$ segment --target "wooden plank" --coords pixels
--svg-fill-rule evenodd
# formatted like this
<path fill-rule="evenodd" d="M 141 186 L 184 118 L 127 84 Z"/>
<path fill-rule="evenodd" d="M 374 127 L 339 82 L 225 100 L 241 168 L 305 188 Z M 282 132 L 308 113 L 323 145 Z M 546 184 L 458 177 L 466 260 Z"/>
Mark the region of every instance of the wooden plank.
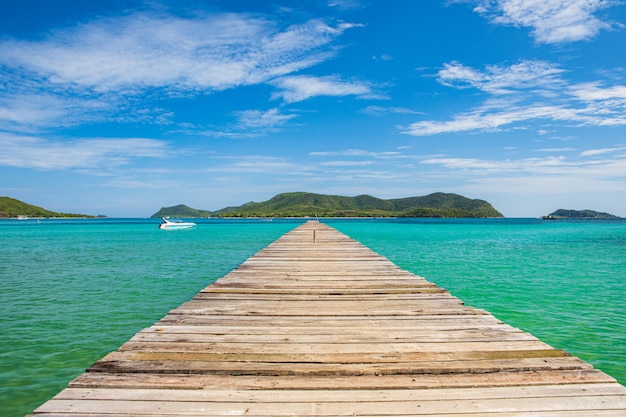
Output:
<path fill-rule="evenodd" d="M 426 415 L 445 417 L 486 415 L 494 417 L 545 416 L 566 417 L 626 415 L 626 389 L 609 376 L 565 352 L 554 349 L 529 334 L 505 324 L 483 310 L 463 305 L 462 301 L 424 279 L 404 271 L 385 258 L 326 225 L 310 221 L 279 238 L 231 272 L 170 313 L 97 362 L 67 388 L 34 412 L 35 416 L 186 416 L 243 414 L 261 416 L 313 415 L 325 416 Z"/>
<path fill-rule="evenodd" d="M 70 383 L 70 387 L 95 388 L 148 388 L 169 389 L 212 390 L 225 388 L 252 390 L 269 390 L 273 389 L 290 390 L 344 390 L 351 391 L 357 389 L 424 389 L 453 388 L 502 387 L 555 386 L 562 385 L 615 383 L 614 379 L 602 372 L 592 369 L 570 371 L 566 370 L 558 372 L 546 371 L 521 372 L 517 371 L 506 371 L 488 374 L 443 374 L 355 376 L 309 376 L 305 378 L 298 376 L 209 375 L 204 374 L 112 373 L 90 372 L 82 374 Z"/>
<path fill-rule="evenodd" d="M 330 363 L 343 364 L 354 363 L 415 362 L 510 359 L 527 358 L 544 358 L 565 357 L 569 356 L 565 351 L 553 349 L 541 350 L 482 351 L 419 352 L 409 353 L 344 353 L 340 354 L 334 353 L 322 354 L 318 353 L 310 354 L 305 353 L 295 354 L 245 353 L 227 353 L 197 352 L 170 350 L 144 349 L 138 350 L 121 350 L 113 352 L 106 356 L 103 361 L 114 360 L 187 361 L 245 362 L 250 363 L 256 362 L 269 363 Z"/>
<path fill-rule="evenodd" d="M 252 375 L 267 375 L 276 376 L 280 375 L 321 376 L 333 375 L 346 376 L 375 375 L 394 375 L 490 373 L 508 371 L 548 371 L 589 369 L 591 366 L 573 357 L 549 358 L 519 358 L 509 359 L 441 361 L 413 362 L 402 361 L 369 363 L 346 363 L 254 362 L 226 362 L 194 360 L 149 360 L 144 357 L 148 355 L 127 355 L 111 353 L 88 369 L 92 372 L 155 373 L 186 373 Z"/>
<path fill-rule="evenodd" d="M 461 389 L 457 388 L 422 390 L 414 389 L 366 390 L 252 390 L 229 389 L 207 390 L 137 389 L 70 388 L 57 395 L 54 399 L 63 400 L 100 400 L 145 401 L 179 401 L 272 403 L 277 402 L 292 403 L 315 402 L 321 403 L 384 402 L 449 401 L 461 398 L 469 400 L 532 398 L 609 396 L 614 395 L 620 396 L 624 393 L 614 384 L 579 384 L 573 385 L 513 387 L 498 387 Z"/>
<path fill-rule="evenodd" d="M 499 412 L 486 414 L 482 413 L 478 414 L 493 417 L 517 417 L 521 416 L 528 417 L 589 417 L 589 410 L 576 410 L 572 411 L 567 411 L 531 412 L 526 412 L 522 414 L 517 412 Z M 623 411 L 619 410 L 594 410 L 594 417 L 624 417 Z M 437 414 L 438 417 L 475 417 L 478 415 L 474 412 L 466 413 L 455 412 L 454 414 Z M 89 417 L 111 417 L 111 414 L 94 413 L 84 414 L 71 413 L 72 416 Z M 38 415 L 42 417 L 67 417 L 68 413 L 43 413 Z M 194 413 L 178 414 L 176 415 L 184 415 L 188 417 L 203 417 L 210 414 L 206 414 L 203 412 L 198 414 Z M 151 417 L 171 417 L 173 414 L 159 414 L 152 412 L 150 414 Z M 141 413 L 139 414 L 132 414 L 133 416 L 144 416 L 147 414 Z M 247 412 L 245 416 L 256 417 Z M 361 414 L 361 416 L 367 417 L 372 415 Z M 225 416 L 231 416 L 234 414 L 222 414 Z M 130 416 L 131 414 L 125 413 L 124 416 Z M 348 414 L 351 416 L 357 415 L 355 414 Z M 411 417 L 405 414 L 404 417 Z M 414 416 L 419 414 L 410 414 Z M 321 414 L 314 414 L 318 416 Z"/>
<path fill-rule="evenodd" d="M 313 326 L 265 326 L 259 325 L 252 327 L 225 323 L 221 325 L 207 325 L 196 323 L 192 325 L 180 324 L 157 324 L 142 331 L 139 333 L 178 334 L 249 335 L 305 335 L 309 336 L 320 335 L 328 335 L 337 336 L 336 329 L 321 325 Z M 532 335 L 510 326 L 494 324 L 479 326 L 463 326 L 453 322 L 435 323 L 426 321 L 417 328 L 408 328 L 397 325 L 393 327 L 387 326 L 383 330 L 394 333 L 388 337 L 394 337 L 394 340 L 424 336 L 433 336 L 433 332 L 450 334 L 456 337 L 504 333 L 524 335 L 535 339 Z M 342 330 L 342 335 L 360 335 L 370 337 L 377 335 L 383 328 L 379 326 L 374 327 L 353 325 Z"/>
<path fill-rule="evenodd" d="M 334 353 L 338 354 L 361 353 L 375 353 L 402 354 L 420 352 L 454 352 L 470 350 L 475 351 L 544 350 L 551 347 L 540 341 L 496 341 L 441 343 L 437 342 L 427 343 L 408 342 L 404 343 L 342 343 L 326 344 L 318 343 L 314 344 L 308 343 L 278 343 L 261 345 L 257 343 L 222 343 L 193 342 L 182 337 L 172 341 L 136 341 L 136 339 L 123 345 L 122 350 L 155 350 L 226 353 L 252 353 L 289 354 L 316 353 L 323 354 Z"/>
<path fill-rule="evenodd" d="M 360 415 L 430 415 L 455 414 L 460 410 L 467 415 L 474 413 L 514 412 L 519 413 L 566 411 L 585 411 L 626 409 L 626 396 L 599 395 L 582 397 L 479 399 L 464 399 L 409 401 L 395 401 L 392 407 L 389 402 L 382 401 L 352 402 L 348 404 L 327 402 L 218 402 L 210 403 L 199 401 L 127 400 L 100 400 L 96 401 L 75 399 L 71 400 L 56 399 L 45 404 L 40 408 L 39 412 L 62 413 L 89 413 L 98 412 L 104 409 L 117 415 L 150 414 L 155 413 L 177 415 L 219 415 L 292 416 L 337 416 Z M 565 401 L 567 409 L 560 408 Z"/>
<path fill-rule="evenodd" d="M 500 320 L 490 315 L 462 315 L 456 314 L 446 315 L 442 314 L 432 315 L 423 314 L 414 316 L 387 316 L 367 317 L 353 316 L 313 317 L 300 315 L 286 317 L 278 316 L 260 317 L 256 316 L 226 315 L 215 316 L 190 314 L 184 316 L 169 313 L 154 325 L 173 323 L 178 324 L 188 323 L 202 325 L 239 325 L 249 327 L 287 326 L 291 328 L 306 327 L 317 327 L 321 326 L 329 328 L 342 327 L 352 328 L 357 327 L 364 327 L 385 329 L 421 327 L 428 324 L 445 324 L 461 326 L 468 328 L 475 326 L 503 324 Z"/>
<path fill-rule="evenodd" d="M 229 343 L 280 344 L 284 343 L 297 344 L 370 344 L 372 340 L 372 334 L 316 334 L 312 335 L 302 334 L 241 334 L 189 332 L 168 332 L 164 329 L 155 332 L 147 331 L 139 333 L 130 340 L 137 342 L 147 341 L 166 342 L 172 342 L 181 341 L 182 336 L 187 341 L 193 343 Z M 533 341 L 537 340 L 534 336 L 521 332 L 488 332 L 458 330 L 454 331 L 424 332 L 411 334 L 399 334 L 379 336 L 376 340 L 378 344 L 425 343 L 483 342 L 498 341 Z"/>

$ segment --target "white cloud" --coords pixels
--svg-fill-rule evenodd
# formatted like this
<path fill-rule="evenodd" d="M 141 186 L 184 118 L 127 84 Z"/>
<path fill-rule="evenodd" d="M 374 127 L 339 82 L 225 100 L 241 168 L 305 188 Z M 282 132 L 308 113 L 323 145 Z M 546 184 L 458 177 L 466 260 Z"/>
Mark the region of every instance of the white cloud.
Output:
<path fill-rule="evenodd" d="M 385 114 L 409 114 L 414 115 L 423 114 L 423 112 L 420 112 L 406 108 L 398 107 L 371 106 L 369 106 L 364 109 L 360 112 L 372 116 L 377 116 Z"/>
<path fill-rule="evenodd" d="M 473 158 L 432 158 L 423 160 L 422 163 L 432 165 L 439 165 L 454 169 L 469 170 L 473 171 L 477 174 L 483 175 L 487 174 L 513 172 L 536 173 L 555 173 L 554 169 L 562 168 L 567 166 L 565 157 L 559 156 L 554 157 L 538 158 L 531 158 L 520 160 L 484 160 Z"/>
<path fill-rule="evenodd" d="M 279 157 L 274 157 L 251 155 L 246 155 L 234 157 L 219 157 L 215 158 L 227 162 L 218 166 L 212 167 L 208 170 L 213 172 L 232 173 L 240 174 L 245 173 L 260 173 L 277 176 L 285 176 L 303 174 L 309 171 L 309 167 L 305 165 L 295 163 L 285 158 Z"/>
<path fill-rule="evenodd" d="M 21 68 L 46 79 L 51 86 L 82 88 L 101 92 L 126 89 L 160 88 L 178 90 L 219 90 L 236 86 L 257 83 L 307 67 L 328 58 L 330 51 L 322 49 L 351 25 L 343 25 L 333 28 L 318 20 L 313 20 L 281 30 L 269 22 L 262 19 L 233 14 L 212 15 L 188 19 L 171 16 L 135 14 L 125 17 L 112 18 L 91 22 L 54 34 L 41 41 L 4 40 L 0 44 L 0 62 L 10 68 Z"/>
<path fill-rule="evenodd" d="M 53 140 L 32 136 L 16 135 L 4 133 L 0 135 L 0 165 L 15 167 L 49 170 L 84 169 L 105 171 L 112 167 L 117 167 L 128 164 L 138 158 L 162 158 L 167 156 L 169 148 L 165 142 L 151 139 L 138 138 L 116 139 L 103 139 L 97 138 L 66 140 Z"/>
<path fill-rule="evenodd" d="M 405 128 L 402 133 L 418 136 L 425 136 L 446 133 L 450 133 L 470 131 L 495 131 L 505 126 L 520 122 L 542 119 L 573 121 L 577 121 L 581 122 L 587 119 L 575 110 L 554 106 L 542 105 L 504 109 L 496 112 L 487 113 L 481 110 L 469 113 L 457 115 L 451 121 L 423 121 L 414 123 Z"/>
<path fill-rule="evenodd" d="M 549 148 L 537 149 L 536 152 L 549 153 L 554 153 L 573 152 L 578 150 L 575 148 L 569 148 L 565 147 L 567 148 Z"/>
<path fill-rule="evenodd" d="M 294 114 L 281 114 L 279 109 L 275 108 L 267 111 L 253 110 L 242 111 L 236 113 L 239 119 L 240 127 L 244 129 L 255 128 L 270 128 L 283 125 L 288 121 L 298 116 Z"/>
<path fill-rule="evenodd" d="M 352 9 L 361 8 L 361 1 L 359 0 L 332 0 L 328 1 L 328 6 L 346 10 Z"/>
<path fill-rule="evenodd" d="M 583 101 L 599 101 L 613 99 L 617 99 L 626 100 L 626 86 L 621 85 L 604 88 L 602 88 L 600 83 L 596 82 L 592 82 L 588 83 L 584 83 L 572 86 L 568 92 Z"/>
<path fill-rule="evenodd" d="M 532 34 L 537 42 L 549 44 L 587 40 L 595 36 L 602 30 L 607 30 L 617 25 L 616 24 L 602 20 L 595 16 L 595 12 L 621 3 L 615 0 L 480 0 L 474 11 L 486 16 L 493 24 L 518 26 L 531 28 Z"/>
<path fill-rule="evenodd" d="M 115 98 L 104 100 L 92 97 L 71 97 L 64 94 L 56 94 L 48 92 L 30 91 L 25 91 L 21 93 L 0 92 L 0 129 L 10 131 L 33 132 L 39 128 L 48 126 L 59 127 L 73 126 L 81 122 L 91 121 L 102 117 L 105 113 L 109 119 L 115 118 L 114 107 L 117 102 Z M 137 117 L 140 112 L 135 112 L 133 117 Z"/>
<path fill-rule="evenodd" d="M 314 156 L 323 157 L 330 156 L 334 156 L 365 157 L 382 158 L 386 158 L 394 156 L 401 155 L 401 153 L 396 151 L 392 151 L 376 152 L 359 149 L 346 149 L 348 150 L 336 151 L 318 151 L 309 153 L 309 155 Z"/>
<path fill-rule="evenodd" d="M 626 191 L 626 157 L 622 156 L 602 159 L 578 158 L 569 158 L 562 156 L 550 156 L 543 158 L 535 158 L 495 160 L 472 158 L 457 158 L 445 157 L 425 159 L 424 164 L 445 168 L 443 175 L 449 178 L 457 178 L 465 183 L 462 188 L 482 193 L 500 193 L 559 194 L 605 191 Z"/>
<path fill-rule="evenodd" d="M 516 91 L 532 89 L 540 91 L 545 89 L 550 90 L 559 88 L 563 85 L 563 81 L 559 76 L 566 71 L 560 69 L 553 64 L 543 61 L 524 60 L 516 64 L 509 66 L 499 66 L 495 65 L 487 66 L 484 72 L 463 65 L 457 62 L 445 63 L 443 69 L 438 72 L 438 81 L 443 85 L 462 88 L 473 87 L 494 95 L 509 94 Z"/>
<path fill-rule="evenodd" d="M 567 124 L 571 126 L 617 126 L 626 125 L 626 86 L 619 85 L 607 87 L 603 87 L 598 83 L 569 84 L 562 76 L 565 72 L 554 65 L 541 61 L 523 61 L 508 67 L 502 66 L 488 66 L 482 71 L 454 62 L 446 64 L 438 74 L 438 81 L 443 85 L 458 88 L 476 88 L 488 95 L 482 104 L 473 110 L 458 114 L 446 121 L 427 120 L 413 123 L 403 129 L 403 133 L 418 136 L 473 131 L 497 131 L 506 127 L 528 128 L 520 123 L 543 120 L 554 130 L 555 122 Z M 540 135 L 548 132 L 541 125 L 533 128 Z"/>
<path fill-rule="evenodd" d="M 372 56 L 372 60 L 377 61 L 389 61 L 393 60 L 393 56 L 386 54 L 382 54 L 380 55 L 376 55 Z"/>
<path fill-rule="evenodd" d="M 69 114 L 63 99 L 52 96 L 39 96 L 32 94 L 24 95 L 10 95 L 0 96 L 0 127 L 7 130 L 21 126 L 32 126 L 47 125 L 63 119 Z"/>
<path fill-rule="evenodd" d="M 344 81 L 336 76 L 317 77 L 301 75 L 278 78 L 271 83 L 282 91 L 275 92 L 271 98 L 280 98 L 289 103 L 303 101 L 312 97 L 321 96 L 344 96 L 351 95 L 373 97 L 372 88 L 364 83 Z"/>
<path fill-rule="evenodd" d="M 365 166 L 371 165 L 375 162 L 371 161 L 329 161 L 327 162 L 323 162 L 318 165 L 322 166 L 341 167 Z"/>
<path fill-rule="evenodd" d="M 115 109 L 146 118 L 164 120 L 157 108 L 141 114 L 134 99 L 148 92 L 152 98 L 162 96 L 182 97 L 266 82 L 309 67 L 332 57 L 336 51 L 333 42 L 347 30 L 358 25 L 343 23 L 333 26 L 315 19 L 287 27 L 279 27 L 276 23 L 262 18 L 236 14 L 208 14 L 187 18 L 155 13 L 135 13 L 130 15 L 95 20 L 52 32 L 37 40 L 0 39 L 0 64 L 3 68 L 0 81 L 3 86 L 0 96 L 0 127 L 26 131 L 35 127 L 70 125 L 80 122 L 115 118 Z M 354 83 L 351 91 L 340 94 L 362 94 Z"/>
<path fill-rule="evenodd" d="M 602 155 L 611 153 L 620 152 L 626 150 L 626 147 L 619 147 L 615 148 L 609 148 L 597 149 L 589 150 L 581 152 L 580 156 L 591 156 Z"/>

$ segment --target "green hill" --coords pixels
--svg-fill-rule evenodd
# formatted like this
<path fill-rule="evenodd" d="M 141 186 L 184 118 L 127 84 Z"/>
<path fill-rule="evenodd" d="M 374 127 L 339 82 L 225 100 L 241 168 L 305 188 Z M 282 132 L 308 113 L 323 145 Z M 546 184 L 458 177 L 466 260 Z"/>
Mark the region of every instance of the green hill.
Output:
<path fill-rule="evenodd" d="M 351 197 L 318 194 L 301 192 L 279 194 L 265 202 L 250 202 L 238 207 L 229 207 L 213 212 L 192 209 L 183 205 L 167 208 L 163 208 L 151 217 L 159 217 L 167 216 L 178 217 L 204 217 L 208 216 L 229 217 L 351 217 L 459 217 L 471 218 L 504 217 L 485 200 L 473 200 L 456 194 L 436 193 L 421 197 L 414 197 L 385 200 L 367 195 Z"/>
<path fill-rule="evenodd" d="M 95 217 L 81 214 L 72 214 L 56 212 L 51 211 L 38 206 L 30 205 L 19 200 L 8 197 L 0 197 L 0 218 L 10 218 L 22 215 L 30 217 Z"/>
<path fill-rule="evenodd" d="M 543 217 L 544 219 L 548 220 L 571 219 L 600 219 L 613 220 L 620 219 L 620 217 L 607 213 L 590 210 L 577 210 L 559 209 L 548 215 Z"/>
<path fill-rule="evenodd" d="M 156 213 L 151 217 L 176 217 L 193 218 L 208 217 L 212 215 L 210 211 L 194 209 L 184 204 L 179 205 L 170 207 L 163 207 Z"/>

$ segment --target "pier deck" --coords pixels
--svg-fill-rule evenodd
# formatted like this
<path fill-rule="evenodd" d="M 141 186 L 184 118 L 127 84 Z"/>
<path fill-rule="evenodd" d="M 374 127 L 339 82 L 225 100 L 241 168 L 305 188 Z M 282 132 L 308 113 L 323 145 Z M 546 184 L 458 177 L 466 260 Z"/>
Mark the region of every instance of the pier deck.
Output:
<path fill-rule="evenodd" d="M 184 304 L 168 313 L 164 318 L 94 364 L 64 390 L 34 411 L 33 416 L 294 416 L 487 416 L 626 417 L 626 388 L 588 364 L 546 344 L 531 335 L 503 323 L 485 311 L 465 306 L 462 301 L 422 278 L 401 269 L 387 259 L 328 226 L 311 221 L 286 234 Z"/>

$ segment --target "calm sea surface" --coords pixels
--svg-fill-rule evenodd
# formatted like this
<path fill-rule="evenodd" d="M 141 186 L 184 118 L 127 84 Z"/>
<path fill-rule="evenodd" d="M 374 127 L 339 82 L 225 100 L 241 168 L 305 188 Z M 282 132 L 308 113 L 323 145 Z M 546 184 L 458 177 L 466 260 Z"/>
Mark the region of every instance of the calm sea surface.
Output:
<path fill-rule="evenodd" d="M 219 278 L 302 221 L 297 220 L 251 221 L 201 220 L 195 229 L 172 231 L 157 230 L 158 221 L 143 219 L 107 219 L 99 220 L 0 220 L 0 416 L 24 416 L 67 386 L 68 382 L 97 360 Z M 531 219 L 447 220 L 334 220 L 324 221 L 393 261 L 398 265 L 445 288 L 474 307 L 486 309 L 499 318 L 589 362 L 626 384 L 626 221 L 549 222 Z"/>

